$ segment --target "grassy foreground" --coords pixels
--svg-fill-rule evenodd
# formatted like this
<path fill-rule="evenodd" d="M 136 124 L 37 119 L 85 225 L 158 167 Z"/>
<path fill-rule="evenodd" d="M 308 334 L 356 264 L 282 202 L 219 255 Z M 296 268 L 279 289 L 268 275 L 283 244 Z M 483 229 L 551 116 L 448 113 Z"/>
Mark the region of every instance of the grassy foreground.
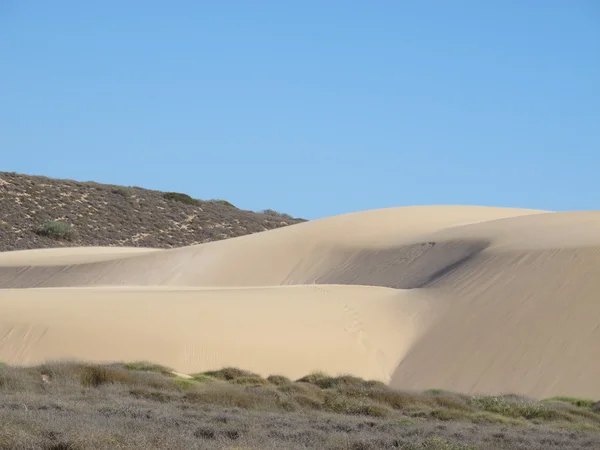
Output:
<path fill-rule="evenodd" d="M 537 401 L 515 396 L 473 397 L 436 390 L 420 393 L 401 392 L 390 389 L 381 383 L 348 376 L 332 377 L 316 373 L 295 381 L 279 376 L 264 378 L 242 370 L 230 368 L 194 375 L 190 379 L 175 376 L 168 368 L 144 363 L 97 365 L 74 362 L 60 362 L 35 367 L 19 368 L 0 365 L 0 449 L 78 450 L 83 449 L 352 449 L 356 450 L 394 448 L 417 450 L 520 449 L 571 449 L 600 448 L 600 407 L 591 399 L 559 398 Z"/>

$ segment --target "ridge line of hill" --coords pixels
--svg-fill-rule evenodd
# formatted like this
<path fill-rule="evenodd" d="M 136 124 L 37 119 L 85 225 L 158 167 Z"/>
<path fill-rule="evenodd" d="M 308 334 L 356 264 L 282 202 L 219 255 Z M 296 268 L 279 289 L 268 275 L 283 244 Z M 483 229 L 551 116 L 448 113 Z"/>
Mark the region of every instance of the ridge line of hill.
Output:
<path fill-rule="evenodd" d="M 21 250 L 41 248 L 85 246 L 116 246 L 162 248 L 173 248 L 226 239 L 296 224 L 306 221 L 271 209 L 256 212 L 239 209 L 225 200 L 199 200 L 182 193 L 161 191 L 142 188 L 53 178 L 42 176 L 19 174 L 12 172 L 0 172 L 0 251 Z"/>

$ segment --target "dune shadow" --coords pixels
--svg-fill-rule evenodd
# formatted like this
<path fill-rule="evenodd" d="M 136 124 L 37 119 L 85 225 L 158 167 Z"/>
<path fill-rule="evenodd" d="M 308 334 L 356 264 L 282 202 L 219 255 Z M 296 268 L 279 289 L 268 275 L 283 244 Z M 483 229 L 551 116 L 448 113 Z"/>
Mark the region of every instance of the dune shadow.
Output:
<path fill-rule="evenodd" d="M 427 242 L 412 244 L 390 249 L 380 250 L 367 250 L 345 255 L 340 255 L 341 263 L 333 266 L 331 270 L 316 279 L 317 284 L 340 284 L 377 286 L 401 289 L 413 289 L 425 287 L 455 270 L 488 247 L 489 243 L 485 241 L 477 241 L 457 240 L 441 242 Z"/>

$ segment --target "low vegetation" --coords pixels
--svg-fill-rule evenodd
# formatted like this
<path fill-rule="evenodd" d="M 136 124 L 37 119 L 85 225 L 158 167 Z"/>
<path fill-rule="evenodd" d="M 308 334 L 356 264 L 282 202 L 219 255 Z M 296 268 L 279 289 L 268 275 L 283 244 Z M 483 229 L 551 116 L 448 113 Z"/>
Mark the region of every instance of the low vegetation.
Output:
<path fill-rule="evenodd" d="M 265 215 L 275 217 L 279 217 L 285 219 L 292 219 L 294 218 L 290 215 L 286 213 L 282 213 L 271 209 L 265 209 L 259 212 Z"/>
<path fill-rule="evenodd" d="M 60 220 L 55 220 L 46 222 L 37 229 L 36 232 L 38 235 L 47 237 L 52 239 L 69 241 L 73 240 L 74 232 L 71 226 L 67 222 Z"/>
<path fill-rule="evenodd" d="M 129 187 L 121 186 L 117 186 L 112 189 L 111 190 L 112 193 L 119 195 L 125 198 L 133 197 L 134 193 L 134 189 Z"/>
<path fill-rule="evenodd" d="M 200 200 L 183 193 L 156 191 L 133 186 L 120 186 L 0 172 L 0 251 L 21 250 L 65 246 L 115 246 L 169 248 L 198 244 L 255 233 L 303 222 L 284 215 L 271 215 L 238 209 L 226 200 Z"/>
<path fill-rule="evenodd" d="M 62 362 L 30 367 L 0 366 L 0 448 L 31 449 L 106 449 L 111 448 L 228 449 L 368 449 L 397 448 L 417 450 L 518 449 L 571 449 L 600 448 L 600 415 L 593 400 L 562 397 L 538 401 L 516 396 L 468 396 L 437 390 L 420 393 L 391 390 L 382 383 L 349 376 L 332 377 L 322 373 L 314 373 L 295 381 L 280 375 L 266 377 L 234 367 L 180 377 L 167 367 L 145 362 L 99 365 L 76 362 Z"/>
<path fill-rule="evenodd" d="M 215 204 L 219 204 L 220 205 L 229 207 L 238 209 L 233 205 L 233 204 L 226 200 L 218 199 L 211 199 L 209 201 Z"/>
<path fill-rule="evenodd" d="M 195 199 L 190 196 L 186 194 L 174 192 L 167 192 L 163 194 L 163 197 L 168 200 L 178 201 L 179 202 L 190 205 L 200 205 L 200 201 Z"/>

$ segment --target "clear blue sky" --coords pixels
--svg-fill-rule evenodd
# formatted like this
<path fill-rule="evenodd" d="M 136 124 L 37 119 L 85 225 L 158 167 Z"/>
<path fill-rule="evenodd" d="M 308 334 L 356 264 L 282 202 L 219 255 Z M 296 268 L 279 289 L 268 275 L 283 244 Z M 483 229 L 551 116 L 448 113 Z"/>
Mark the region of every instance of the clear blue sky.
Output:
<path fill-rule="evenodd" d="M 224 198 L 245 209 L 273 208 L 310 219 L 371 208 L 423 204 L 466 204 L 558 209 L 600 209 L 600 3 L 594 0 L 402 1 L 164 1 L 0 0 L 0 170 L 129 185 L 184 192 L 201 199 Z"/>

